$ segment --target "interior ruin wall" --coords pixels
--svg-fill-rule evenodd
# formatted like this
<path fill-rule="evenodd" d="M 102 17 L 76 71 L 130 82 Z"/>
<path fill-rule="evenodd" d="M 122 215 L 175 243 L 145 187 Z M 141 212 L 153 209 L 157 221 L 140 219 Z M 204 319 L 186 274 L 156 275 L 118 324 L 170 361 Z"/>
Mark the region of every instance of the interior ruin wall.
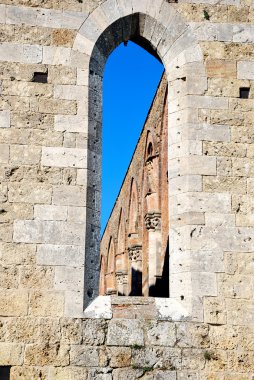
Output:
<path fill-rule="evenodd" d="M 254 320 L 253 286 L 254 238 L 254 135 L 253 131 L 254 29 L 254 6 L 251 0 L 194 1 L 130 0 L 0 0 L 0 76 L 1 84 L 0 107 L 0 317 L 0 370 L 10 366 L 10 379 L 36 379 L 63 380 L 68 379 L 125 380 L 130 379 L 253 380 Z M 99 246 L 101 130 L 101 87 L 104 65 L 110 52 L 122 42 L 132 37 L 142 37 L 140 43 L 149 42 L 164 64 L 168 82 L 169 163 L 170 245 L 170 303 L 160 304 L 155 318 L 112 318 L 110 312 L 100 315 L 100 307 L 92 314 L 83 312 L 90 301 L 97 299 L 99 282 Z M 148 310 L 153 300 L 144 297 Z"/>

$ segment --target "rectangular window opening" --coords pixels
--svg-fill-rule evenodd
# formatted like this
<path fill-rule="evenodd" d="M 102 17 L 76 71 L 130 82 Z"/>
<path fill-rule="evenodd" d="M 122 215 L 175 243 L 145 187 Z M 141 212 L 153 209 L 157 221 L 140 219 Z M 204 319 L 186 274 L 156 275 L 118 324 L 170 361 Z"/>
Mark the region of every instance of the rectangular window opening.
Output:
<path fill-rule="evenodd" d="M 10 371 L 11 367 L 9 366 L 0 366 L 0 379 L 3 380 L 10 380 Z"/>
<path fill-rule="evenodd" d="M 41 83 L 48 83 L 48 72 L 42 73 L 44 72 L 34 72 L 34 76 L 33 77 L 32 82 Z"/>
<path fill-rule="evenodd" d="M 250 94 L 250 88 L 248 87 L 241 87 L 240 90 L 240 98 L 244 99 L 248 99 Z"/>

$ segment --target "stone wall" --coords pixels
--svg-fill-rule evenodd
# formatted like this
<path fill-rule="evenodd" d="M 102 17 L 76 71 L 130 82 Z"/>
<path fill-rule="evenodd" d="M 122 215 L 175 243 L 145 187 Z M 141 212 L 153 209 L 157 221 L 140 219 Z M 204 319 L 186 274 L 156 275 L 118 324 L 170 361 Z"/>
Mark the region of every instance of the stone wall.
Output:
<path fill-rule="evenodd" d="M 114 379 L 192 379 L 253 380 L 253 346 L 254 322 L 253 281 L 254 238 L 253 99 L 254 61 L 253 4 L 250 0 L 196 1 L 182 0 L 177 3 L 159 0 L 108 0 L 104 1 L 48 0 L 2 0 L 0 7 L 0 75 L 1 85 L 0 108 L 0 271 L 0 366 L 11 366 L 11 379 L 87 379 L 109 380 Z M 151 319 L 140 319 L 134 302 L 132 319 L 85 319 L 84 306 L 97 299 L 99 283 L 99 242 L 101 127 L 101 87 L 104 64 L 110 52 L 128 38 L 150 41 L 165 66 L 168 83 L 169 163 L 169 202 L 171 211 L 170 240 L 170 303 L 178 303 L 178 308 L 165 317 L 168 304 L 159 306 L 164 310 Z M 249 88 L 249 98 L 240 98 L 240 88 Z M 47 79 L 47 83 L 37 83 L 36 74 Z"/>

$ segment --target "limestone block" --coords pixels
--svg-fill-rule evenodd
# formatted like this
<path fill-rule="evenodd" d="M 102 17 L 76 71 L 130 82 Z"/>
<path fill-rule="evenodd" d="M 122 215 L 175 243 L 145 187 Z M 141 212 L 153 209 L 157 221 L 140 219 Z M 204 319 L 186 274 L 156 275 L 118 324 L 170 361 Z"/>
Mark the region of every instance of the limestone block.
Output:
<path fill-rule="evenodd" d="M 8 323 L 6 327 L 7 330 L 6 335 L 6 339 L 8 342 L 25 343 L 33 343 L 37 340 L 40 333 L 40 329 L 38 321 L 28 317 L 21 317 L 17 318 L 12 318 L 8 320 Z"/>
<path fill-rule="evenodd" d="M 248 299 L 252 298 L 253 290 L 251 284 L 251 277 L 247 275 L 247 276 L 240 274 L 229 275 L 225 274 L 219 274 L 218 277 L 218 287 L 219 293 L 222 297 L 229 298 Z"/>
<path fill-rule="evenodd" d="M 138 378 L 142 376 L 143 372 L 142 368 L 138 369 L 123 368 L 113 369 L 113 380 L 130 380 Z M 104 379 L 100 379 L 100 380 L 104 380 Z M 109 380 L 107 379 L 105 379 L 105 380 Z"/>
<path fill-rule="evenodd" d="M 9 366 L 22 365 L 23 363 L 23 345 L 19 344 L 5 343 L 0 342 L 0 365 L 3 366 Z"/>
<path fill-rule="evenodd" d="M 67 290 L 65 293 L 65 308 L 64 315 L 68 317 L 77 318 L 83 318 L 84 316 L 84 295 L 83 290 L 81 291 L 78 290 L 76 291 Z"/>
<path fill-rule="evenodd" d="M 14 223 L 14 236 L 13 238 L 15 242 L 32 243 L 38 243 L 55 244 L 59 245 L 63 244 L 72 245 L 83 245 L 84 241 L 84 228 L 83 224 L 62 222 L 63 221 L 49 221 L 31 220 L 33 221 L 25 220 L 16 220 Z"/>
<path fill-rule="evenodd" d="M 139 345 L 144 346 L 144 336 L 140 321 L 138 320 L 113 319 L 109 323 L 107 339 L 107 345 L 111 346 L 118 345 L 124 346 Z"/>
<path fill-rule="evenodd" d="M 9 145 L 4 144 L 0 144 L 0 164 L 8 164 L 9 158 L 9 149 L 10 151 Z"/>
<path fill-rule="evenodd" d="M 51 186 L 47 184 L 27 183 L 10 183 L 8 186 L 9 189 L 8 194 L 8 198 L 10 202 L 28 203 L 47 204 L 51 203 L 52 190 Z"/>
<path fill-rule="evenodd" d="M 94 42 L 89 40 L 88 38 L 78 32 L 74 42 L 73 47 L 74 52 L 78 53 L 80 54 L 72 54 L 72 63 L 76 62 L 77 64 L 77 57 L 81 55 L 81 54 L 84 56 L 83 59 L 88 59 L 91 55 L 93 51 L 94 47 Z M 86 68 L 88 64 L 88 62 L 86 62 L 87 64 L 83 66 L 84 67 L 78 65 L 78 68 Z"/>
<path fill-rule="evenodd" d="M 86 155 L 87 151 L 83 149 L 71 148 L 66 148 L 56 147 L 50 148 L 44 147 L 46 148 L 42 148 L 42 158 L 41 162 L 43 166 L 60 167 L 70 167 L 85 168 L 87 164 L 87 157 Z"/>
<path fill-rule="evenodd" d="M 61 220 L 67 220 L 67 208 L 62 206 L 46 205 L 35 205 L 34 208 L 34 217 L 35 219 L 44 220 L 56 220 L 54 221 Z"/>
<path fill-rule="evenodd" d="M 131 349 L 127 347 L 111 347 L 107 349 L 107 355 L 110 361 L 109 363 L 110 367 L 115 368 L 127 367 L 131 365 Z"/>
<path fill-rule="evenodd" d="M 79 319 L 67 318 L 63 318 L 65 319 L 61 319 L 60 324 L 61 322 L 61 340 L 63 343 L 70 344 L 81 344 L 82 339 L 81 320 Z"/>
<path fill-rule="evenodd" d="M 6 5 L 0 5 L 0 22 L 1 24 L 5 24 L 6 22 Z"/>
<path fill-rule="evenodd" d="M 206 176 L 203 180 L 203 190 L 206 192 L 228 192 L 241 194 L 245 194 L 247 190 L 247 182 L 245 178 L 239 177 L 230 177 Z"/>
<path fill-rule="evenodd" d="M 213 78 L 217 77 L 222 78 L 236 78 L 236 62 L 232 60 L 216 59 L 208 59 L 206 62 L 207 73 L 208 77 L 212 77 Z"/>
<path fill-rule="evenodd" d="M 79 30 L 81 26 L 87 17 L 87 14 L 84 12 L 77 12 L 69 10 L 64 10 L 62 13 L 61 28 Z M 55 27 L 54 25 L 53 23 L 53 27 Z"/>
<path fill-rule="evenodd" d="M 186 175 L 184 176 L 172 178 L 169 181 L 169 196 L 174 196 L 174 195 L 182 193 L 198 191 L 202 191 L 202 177 L 199 175 Z"/>
<path fill-rule="evenodd" d="M 231 212 L 231 199 L 230 194 L 224 193 L 220 193 L 216 194 L 201 192 L 196 192 L 198 193 L 193 193 L 179 194 L 171 198 L 171 215 L 179 214 L 187 212 L 223 212 L 227 213 Z"/>
<path fill-rule="evenodd" d="M 86 220 L 86 209 L 82 207 L 68 207 L 68 220 L 69 222 L 73 222 L 84 223 Z"/>
<path fill-rule="evenodd" d="M 61 47 L 47 46 L 43 46 L 43 57 L 42 62 L 43 64 L 56 65 L 62 65 L 66 66 L 70 65 L 71 49 L 69 48 Z"/>
<path fill-rule="evenodd" d="M 226 318 L 227 313 L 226 312 L 225 304 L 224 299 L 216 297 L 206 297 L 204 300 L 204 321 L 205 323 L 218 324 L 226 324 L 227 319 Z"/>
<path fill-rule="evenodd" d="M 26 266 L 20 269 L 20 288 L 29 288 L 48 289 L 53 288 L 54 280 L 54 273 L 52 269 L 53 268 L 45 267 L 40 267 L 38 268 L 34 266 Z"/>
<path fill-rule="evenodd" d="M 217 156 L 240 157 L 246 157 L 247 149 L 246 145 L 241 143 L 231 142 L 226 143 L 226 142 L 221 143 L 219 142 L 214 143 L 212 142 L 205 142 L 203 145 L 203 150 L 206 155 L 213 156 Z"/>
<path fill-rule="evenodd" d="M 105 320 L 101 319 L 85 319 L 82 324 L 82 336 L 83 342 L 85 345 L 92 346 L 96 346 L 101 345 L 104 343 L 105 339 L 106 329 L 106 325 Z"/>
<path fill-rule="evenodd" d="M 9 128 L 10 126 L 10 111 L 8 110 L 2 110 L 4 111 L 0 111 L 0 128 Z"/>
<path fill-rule="evenodd" d="M 73 267 L 71 268 L 63 266 L 59 266 L 55 268 L 55 282 L 54 280 L 55 289 L 60 290 L 80 291 L 82 290 L 84 286 L 83 282 L 84 274 L 84 268 L 79 268 Z"/>
<path fill-rule="evenodd" d="M 58 114 L 75 115 L 77 112 L 77 106 L 76 101 L 63 100 L 53 99 L 48 99 L 40 98 L 38 101 L 38 111 L 42 113 L 51 114 Z"/>
<path fill-rule="evenodd" d="M 180 157 L 185 157 L 191 155 L 202 155 L 202 142 L 200 141 L 193 140 L 190 140 L 186 141 L 180 142 L 176 144 L 169 145 L 169 149 L 168 158 L 169 160 L 172 159 Z"/>
<path fill-rule="evenodd" d="M 209 329 L 207 325 L 201 324 L 195 324 L 181 323 L 176 325 L 177 336 L 178 346 L 181 347 L 187 347 L 192 348 L 190 347 L 202 348 L 209 347 L 210 343 L 209 334 Z"/>
<path fill-rule="evenodd" d="M 198 156 L 194 156 L 184 157 L 180 159 L 180 169 L 181 175 L 216 175 L 216 157 Z"/>
<path fill-rule="evenodd" d="M 45 316 L 58 317 L 63 315 L 64 309 L 64 297 L 63 292 L 51 291 L 41 291 L 33 291 L 30 296 L 29 305 L 29 314 L 34 317 L 35 316 Z"/>
<path fill-rule="evenodd" d="M 42 63 L 42 46 L 38 45 L 23 45 L 24 63 Z"/>
<path fill-rule="evenodd" d="M 77 69 L 77 85 L 80 86 L 88 86 L 89 84 L 89 70 L 87 69 Z"/>
<path fill-rule="evenodd" d="M 245 79 L 254 80 L 254 62 L 248 61 L 238 61 L 237 64 L 237 78 L 240 79 Z"/>
<path fill-rule="evenodd" d="M 0 243 L 0 252 L 1 262 L 5 265 L 17 264 L 18 265 L 34 264 L 35 262 L 35 255 L 36 247 L 35 245 L 23 244 L 4 243 Z"/>
<path fill-rule="evenodd" d="M 231 97 L 238 98 L 239 96 L 239 88 L 242 87 L 249 87 L 249 81 L 247 80 L 242 80 L 230 78 L 232 79 L 228 80 L 227 78 L 209 78 L 208 81 L 208 88 L 207 95 L 220 96 Z"/>
<path fill-rule="evenodd" d="M 243 226 L 250 227 L 254 227 L 254 214 L 244 215 L 242 214 L 238 214 L 240 215 L 236 215 L 236 226 Z"/>
<path fill-rule="evenodd" d="M 87 369 L 83 367 L 75 367 L 70 366 L 66 367 L 58 367 L 60 368 L 51 367 L 49 370 L 49 380 L 69 380 L 86 379 L 87 377 Z"/>
<path fill-rule="evenodd" d="M 55 365 L 56 366 L 65 366 L 69 365 L 69 346 L 63 344 L 59 345 L 55 344 L 41 343 L 43 344 L 32 344 L 26 345 L 25 352 L 25 358 L 24 362 L 26 365 L 35 366 Z"/>
<path fill-rule="evenodd" d="M 142 368 L 147 367 L 154 368 L 152 367 L 159 368 L 165 368 L 174 370 L 175 369 L 180 369 L 181 365 L 180 352 L 181 352 L 179 348 L 157 347 L 145 347 L 147 348 L 135 349 L 132 350 L 132 362 L 134 366 Z"/>
<path fill-rule="evenodd" d="M 41 63 L 42 61 L 42 47 L 38 45 L 22 45 L 4 42 L 0 47 L 0 52 L 1 60 L 4 61 L 14 62 L 27 63 Z"/>
<path fill-rule="evenodd" d="M 147 323 L 146 330 L 146 343 L 149 347 L 149 345 L 154 346 L 167 346 L 174 347 L 174 346 L 176 342 L 176 332 L 174 323 L 164 322 L 163 321 L 157 322 L 152 321 Z"/>
<path fill-rule="evenodd" d="M 53 245 L 49 245 L 45 244 L 43 245 L 39 245 L 37 249 L 37 254 L 36 258 L 37 260 L 37 264 L 42 265 L 65 266 L 72 267 L 80 266 L 84 265 L 84 248 L 75 246 Z"/>
<path fill-rule="evenodd" d="M 235 126 L 231 128 L 232 141 L 236 142 L 237 143 L 246 143 L 250 144 L 254 143 L 254 137 L 252 132 L 251 134 L 252 127 L 250 126 L 243 126 L 240 128 Z"/>
<path fill-rule="evenodd" d="M 234 42 L 249 43 L 253 43 L 254 41 L 254 26 L 252 25 L 240 24 L 236 24 L 238 25 L 234 25 L 233 32 L 233 40 Z"/>
<path fill-rule="evenodd" d="M 232 170 L 233 176 L 248 177 L 253 177 L 254 175 L 254 165 L 253 160 L 246 158 L 236 158 L 232 159 Z"/>
<path fill-rule="evenodd" d="M 18 277 L 19 275 L 18 268 L 14 266 L 8 267 L 0 265 L 0 288 L 4 288 L 7 289 L 12 288 L 10 289 L 18 288 Z"/>
<path fill-rule="evenodd" d="M 226 299 L 226 303 L 227 317 L 228 324 L 237 325 L 242 325 L 246 326 L 248 325 L 253 326 L 253 322 L 254 304 L 253 300 L 233 299 Z"/>
<path fill-rule="evenodd" d="M 83 133 L 87 133 L 88 131 L 88 120 L 85 120 L 84 116 L 74 115 L 76 116 L 62 115 L 56 115 L 55 118 L 55 130 L 58 131 L 68 132 L 72 133 L 76 132 Z"/>
<path fill-rule="evenodd" d="M 196 36 L 199 41 L 216 41 L 214 40 L 223 41 L 232 41 L 233 37 L 233 24 L 219 23 L 213 23 L 211 22 L 207 23 L 201 22 L 203 23 L 198 23 L 192 22 L 194 23 L 190 23 L 190 25 L 193 29 Z"/>
<path fill-rule="evenodd" d="M 86 200 L 86 196 L 85 191 L 83 188 L 76 186 L 55 186 L 53 190 L 53 204 L 55 205 L 68 206 L 76 206 L 80 207 L 85 206 Z"/>
<path fill-rule="evenodd" d="M 7 289 L 9 290 L 1 290 L 0 293 L 1 294 L 0 299 L 0 304 L 1 316 L 22 316 L 27 315 L 28 305 L 28 295 L 27 291 L 23 290 L 11 290 Z"/>
<path fill-rule="evenodd" d="M 41 156 L 41 148 L 37 146 L 21 145 L 11 145 L 10 148 L 10 164 L 15 165 L 34 165 L 39 164 Z"/>
<path fill-rule="evenodd" d="M 39 83 L 23 82 L 11 81 L 7 80 L 9 81 L 3 81 L 3 95 L 21 96 L 24 97 L 40 96 L 48 98 L 53 96 L 53 86 L 50 84 L 43 84 L 43 86 Z"/>
<path fill-rule="evenodd" d="M 226 214 L 220 213 L 212 213 L 206 212 L 205 215 L 205 222 L 206 226 L 226 226 L 230 227 L 235 226 L 235 214 L 225 213 Z"/>
<path fill-rule="evenodd" d="M 6 184 L 0 184 L 0 201 L 1 203 L 5 203 L 7 201 L 7 197 L 8 189 Z"/>
<path fill-rule="evenodd" d="M 54 88 L 54 97 L 57 99 L 77 100 L 79 100 L 83 102 L 88 96 L 88 86 L 64 85 L 55 85 Z"/>
<path fill-rule="evenodd" d="M 103 11 L 107 18 L 108 24 L 109 25 L 111 24 L 120 18 L 121 16 L 118 6 L 117 0 L 106 0 L 101 6 L 102 11 Z"/>
<path fill-rule="evenodd" d="M 77 76 L 76 69 L 74 68 L 63 66 L 49 66 L 48 69 L 48 83 L 57 84 L 76 84 L 77 80 Z"/>
<path fill-rule="evenodd" d="M 37 367 L 30 367 L 22 365 L 23 366 L 13 366 L 11 369 L 11 375 L 10 380 L 27 380 L 39 378 L 42 380 L 46 380 L 47 378 L 47 374 L 48 370 L 47 368 Z"/>
<path fill-rule="evenodd" d="M 95 367 L 99 366 L 100 358 L 99 359 L 100 353 L 99 349 L 95 347 L 91 347 L 83 345 L 75 345 L 71 346 L 70 355 L 70 364 L 73 365 L 89 367 Z"/>

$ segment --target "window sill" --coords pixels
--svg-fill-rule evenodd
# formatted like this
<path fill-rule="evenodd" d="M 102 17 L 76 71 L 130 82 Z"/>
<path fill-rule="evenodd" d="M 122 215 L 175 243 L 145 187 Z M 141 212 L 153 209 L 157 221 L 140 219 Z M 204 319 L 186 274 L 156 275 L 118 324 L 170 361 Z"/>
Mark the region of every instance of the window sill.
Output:
<path fill-rule="evenodd" d="M 178 302 L 174 299 L 170 298 L 137 297 L 110 296 L 99 296 L 84 310 L 84 318 L 95 318 L 110 319 L 114 318 L 133 319 L 153 319 L 175 321 L 189 320 L 190 316 L 187 310 Z"/>

